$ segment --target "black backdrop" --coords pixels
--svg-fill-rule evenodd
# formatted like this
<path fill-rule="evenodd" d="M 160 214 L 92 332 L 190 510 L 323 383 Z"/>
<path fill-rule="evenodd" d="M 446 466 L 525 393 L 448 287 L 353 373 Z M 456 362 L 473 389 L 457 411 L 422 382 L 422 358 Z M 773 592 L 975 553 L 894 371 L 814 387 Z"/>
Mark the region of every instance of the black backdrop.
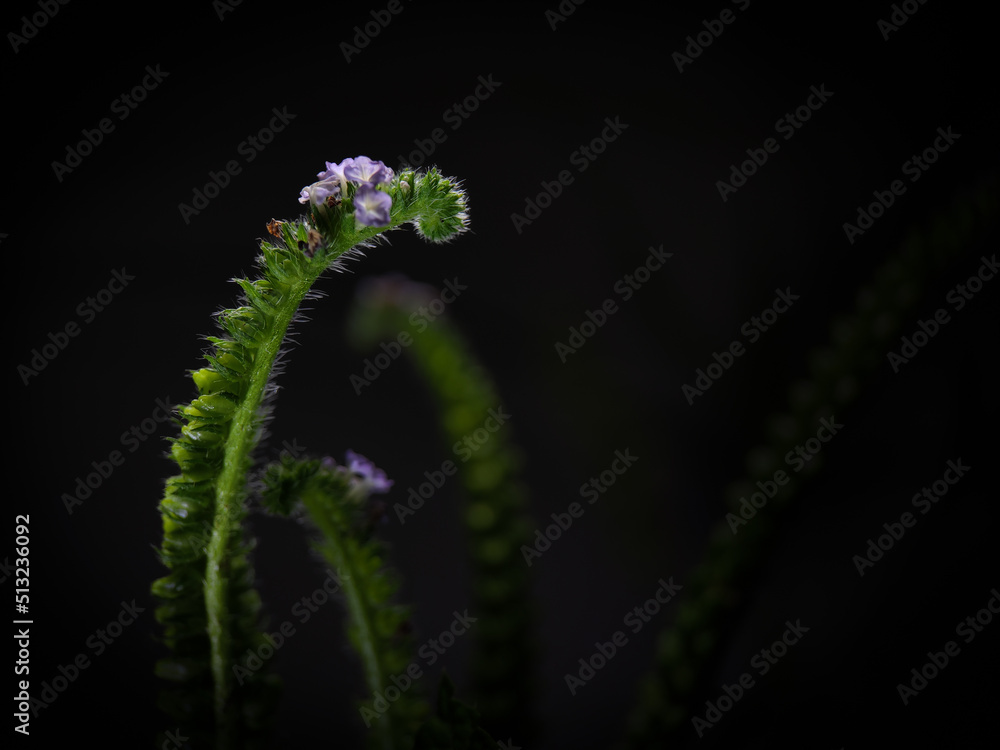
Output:
<path fill-rule="evenodd" d="M 781 8 L 714 2 L 658 11 L 591 0 L 558 21 L 550 4 L 511 6 L 407 2 L 365 47 L 346 56 L 342 45 L 387 5 L 262 4 L 111 10 L 71 2 L 47 19 L 41 3 L 12 3 L 3 12 L 3 63 L 7 177 L 0 231 L 8 288 L 8 480 L 3 591 L 13 597 L 14 515 L 31 513 L 32 689 L 85 653 L 92 664 L 32 722 L 28 744 L 94 736 L 112 746 L 145 746 L 159 726 L 152 664 L 159 655 L 149 583 L 163 573 L 153 553 L 162 532 L 156 506 L 163 478 L 175 470 L 164 454 L 165 423 L 131 453 L 119 436 L 156 413 L 157 401 L 186 402 L 212 312 L 236 299 L 232 276 L 249 272 L 267 219 L 297 215 L 297 193 L 327 161 L 365 154 L 394 166 L 441 128 L 428 162 L 463 179 L 471 201 L 471 232 L 448 246 L 432 246 L 400 231 L 345 275 L 327 278 L 290 355 L 262 457 L 276 457 L 284 441 L 338 456 L 348 447 L 370 456 L 397 481 L 391 503 L 449 456 L 429 402 L 409 365 L 396 363 L 359 396 L 349 383 L 364 359 L 345 343 L 343 322 L 355 285 L 367 275 L 395 271 L 435 285 L 456 278 L 468 288 L 449 310 L 495 378 L 526 458 L 524 476 L 539 525 L 575 500 L 580 486 L 626 447 L 640 459 L 532 568 L 540 617 L 539 714 L 546 730 L 537 747 L 602 747 L 620 737 L 637 681 L 652 662 L 656 633 L 677 615 L 669 605 L 574 697 L 563 678 L 667 577 L 683 584 L 725 511 L 723 494 L 804 367 L 809 350 L 827 340 L 833 315 L 852 308 L 859 287 L 902 240 L 996 166 L 997 114 L 991 30 L 979 11 L 929 2 L 886 38 L 878 25 L 896 6 Z M 735 624 L 701 705 L 747 670 L 750 657 L 798 618 L 812 630 L 701 742 L 690 726 L 680 740 L 692 746 L 861 746 L 879 742 L 963 746 L 991 726 L 1000 625 L 990 624 L 905 708 L 895 686 L 954 635 L 955 624 L 985 606 L 999 580 L 994 562 L 997 281 L 991 281 L 897 374 L 884 356 L 853 407 L 837 416 L 846 428 L 823 452 L 824 468 L 797 501 Z M 287 685 L 275 747 L 326 739 L 358 747 L 364 731 L 350 702 L 360 691 L 360 674 L 343 645 L 340 610 L 328 606 L 272 660 Z M 414 518 L 384 528 L 421 638 L 437 634 L 469 600 L 456 495 L 446 488 Z M 254 515 L 260 588 L 274 624 L 322 582 L 295 526 Z M 851 559 L 957 457 L 973 469 L 862 578 Z M 680 390 L 787 286 L 801 298 L 692 406 Z M 891 343 L 944 306 L 945 295 L 997 250 L 995 231 L 962 248 L 929 284 Z M 908 187 L 871 229 L 850 243 L 841 226 L 898 178 Z M 564 364 L 554 347 L 609 296 L 620 309 Z M 622 302 L 613 285 L 661 245 L 674 256 L 630 300 Z M 723 202 L 716 184 L 771 136 L 781 148 Z M 117 448 L 125 459 L 70 515 L 61 496 Z M 681 73 L 673 57 L 727 7 L 732 21 Z M 961 136 L 912 184 L 900 165 L 933 144 L 940 128 Z M 832 93 L 788 141 L 775 131 L 775 121 L 807 102 L 812 86 Z M 527 226 L 511 220 L 564 169 L 574 180 Z M 90 639 L 131 601 L 145 610 L 98 656 Z M 38 375 L 25 375 L 33 352 L 73 321 L 80 330 Z M 241 168 L 196 216 L 179 209 L 232 159 Z M 76 312 L 123 270 L 135 278 L 97 315 Z M 578 149 L 601 135 L 608 119 L 627 126 L 583 172 Z M 294 116 L 250 162 L 244 141 L 271 123 L 274 109 Z M 106 134 L 69 173 L 55 166 L 104 118 Z M 429 689 L 443 664 L 463 690 L 467 645 L 461 642 L 429 674 Z M 119 97 L 145 80 L 150 88 L 126 118 Z M 46 23 L 28 40 L 22 14 Z M 481 94 L 464 120 L 451 107 Z"/>

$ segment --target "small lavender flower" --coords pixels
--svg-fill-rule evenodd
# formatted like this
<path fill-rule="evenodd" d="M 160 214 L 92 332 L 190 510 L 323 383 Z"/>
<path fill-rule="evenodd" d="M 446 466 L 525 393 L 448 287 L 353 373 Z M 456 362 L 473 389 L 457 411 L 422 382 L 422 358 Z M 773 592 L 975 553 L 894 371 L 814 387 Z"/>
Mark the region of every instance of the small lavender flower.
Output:
<path fill-rule="evenodd" d="M 328 456 L 321 459 L 321 465 L 326 471 L 343 475 L 349 482 L 349 495 L 358 500 L 367 500 L 371 494 L 384 494 L 393 486 L 394 482 L 388 479 L 384 471 L 378 468 L 367 458 L 348 449 L 345 453 L 347 465 L 339 465 L 336 460 Z"/>
<path fill-rule="evenodd" d="M 375 227 L 387 226 L 390 222 L 390 211 L 393 199 L 388 194 L 377 190 L 372 184 L 366 182 L 361 184 L 354 196 L 355 215 L 359 223 L 366 226 Z"/>
<path fill-rule="evenodd" d="M 316 206 L 323 204 L 330 195 L 336 197 L 346 194 L 348 181 L 357 184 L 362 188 L 391 183 L 395 176 L 394 171 L 382 162 L 373 160 L 365 156 L 361 156 L 354 158 L 346 158 L 341 163 L 325 162 L 327 168 L 317 174 L 319 181 L 301 190 L 299 202 L 304 204 L 311 202 Z M 388 224 L 388 209 L 391 205 L 391 198 L 382 198 L 360 189 L 358 193 L 363 201 L 355 201 L 357 206 L 363 202 L 366 208 L 359 208 L 358 215 L 360 223 L 369 226 L 384 226 Z"/>
<path fill-rule="evenodd" d="M 375 161 L 365 156 L 360 156 L 354 159 L 347 160 L 342 164 L 343 173 L 347 180 L 361 184 L 377 185 L 391 182 L 394 177 L 394 172 L 381 161 Z M 352 164 L 347 164 L 348 160 Z"/>
<path fill-rule="evenodd" d="M 346 179 L 344 175 L 344 168 L 350 165 L 354 160 L 349 158 L 338 164 L 327 161 L 325 170 L 316 175 L 322 181 L 334 180 L 338 181 L 342 181 Z"/>
<path fill-rule="evenodd" d="M 302 189 L 300 193 L 299 202 L 304 204 L 311 201 L 313 205 L 318 206 L 324 204 L 329 196 L 337 197 L 340 194 L 341 188 L 340 182 L 336 180 L 327 180 L 314 183 Z"/>
<path fill-rule="evenodd" d="M 338 467 L 338 470 L 348 475 L 351 487 L 351 494 L 361 499 L 367 499 L 369 495 L 386 493 L 393 486 L 393 481 L 388 479 L 384 471 L 378 468 L 367 458 L 348 449 L 345 454 L 348 463 L 346 467 Z"/>

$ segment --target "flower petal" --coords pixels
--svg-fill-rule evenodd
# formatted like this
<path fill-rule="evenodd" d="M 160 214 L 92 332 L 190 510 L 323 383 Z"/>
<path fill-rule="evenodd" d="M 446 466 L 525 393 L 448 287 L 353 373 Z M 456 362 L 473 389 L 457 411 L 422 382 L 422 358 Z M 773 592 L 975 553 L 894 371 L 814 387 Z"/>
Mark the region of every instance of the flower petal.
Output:
<path fill-rule="evenodd" d="M 379 191 L 372 185 L 368 183 L 362 183 L 354 195 L 355 215 L 359 223 L 372 227 L 378 227 L 387 226 L 390 222 L 390 211 L 393 199 L 386 193 Z"/>

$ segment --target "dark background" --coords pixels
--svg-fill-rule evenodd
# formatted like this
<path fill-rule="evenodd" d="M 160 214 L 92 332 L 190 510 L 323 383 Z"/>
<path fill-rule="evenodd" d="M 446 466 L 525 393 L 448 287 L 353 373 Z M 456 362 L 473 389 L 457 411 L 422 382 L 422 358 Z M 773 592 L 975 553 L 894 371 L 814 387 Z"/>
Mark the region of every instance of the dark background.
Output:
<path fill-rule="evenodd" d="M 449 310 L 494 376 L 526 458 L 524 477 L 539 524 L 577 498 L 579 486 L 627 447 L 640 459 L 532 568 L 540 617 L 539 714 L 546 730 L 537 747 L 607 747 L 621 735 L 636 685 L 653 660 L 656 632 L 672 622 L 677 608 L 669 605 L 573 698 L 562 678 L 670 575 L 683 584 L 725 512 L 724 493 L 805 366 L 809 349 L 827 341 L 833 315 L 852 309 L 859 288 L 902 239 L 996 167 L 997 114 L 993 30 L 977 9 L 929 2 L 886 41 L 875 23 L 893 12 L 888 2 L 857 10 L 702 3 L 665 11 L 590 0 L 552 30 L 544 14 L 556 3 L 513 6 L 409 2 L 348 64 L 339 46 L 386 4 L 242 4 L 220 18 L 214 7 L 105 10 L 71 2 L 15 52 L 8 40 L 2 53 L 7 175 L 0 229 L 6 272 L 10 466 L 4 563 L 13 564 L 13 515 L 31 513 L 32 686 L 51 679 L 80 652 L 93 664 L 30 725 L 32 744 L 93 735 L 113 746 L 145 746 L 162 723 L 155 710 L 157 645 L 150 582 L 164 573 L 153 552 L 163 533 L 156 501 L 174 466 L 164 455 L 165 423 L 70 516 L 59 497 L 121 445 L 119 435 L 153 414 L 156 398 L 185 403 L 213 312 L 236 301 L 232 276 L 249 273 L 267 220 L 298 215 L 297 193 L 327 161 L 365 154 L 393 166 L 437 127 L 448 134 L 427 161 L 464 180 L 471 204 L 471 232 L 450 245 L 432 246 L 400 231 L 345 275 L 322 279 L 308 322 L 298 325 L 262 458 L 274 458 L 288 439 L 318 455 L 367 454 L 396 481 L 393 503 L 450 455 L 429 400 L 408 363 L 396 363 L 359 396 L 348 381 L 364 362 L 345 342 L 343 323 L 355 285 L 367 275 L 395 271 L 434 285 L 455 277 L 469 288 Z M 688 724 L 681 745 L 839 748 L 883 743 L 966 746 L 992 723 L 1000 625 L 991 624 L 906 708 L 895 686 L 954 635 L 955 624 L 984 606 L 1000 580 L 995 566 L 997 281 L 992 281 L 897 375 L 884 357 L 823 455 L 824 469 L 798 498 L 724 649 L 701 705 L 747 670 L 750 658 L 797 618 L 812 630 L 700 743 Z M 341 609 L 328 605 L 271 660 L 287 684 L 275 747 L 322 738 L 358 747 L 364 732 L 351 705 L 363 682 L 341 635 Z M 421 640 L 438 634 L 469 599 L 456 493 L 448 486 L 402 527 L 392 518 L 385 530 Z M 295 525 L 254 516 L 260 589 L 274 626 L 323 581 Z M 957 457 L 974 468 L 868 575 L 859 578 L 851 558 Z M 800 294 L 798 303 L 692 407 L 680 391 L 781 288 Z M 849 244 L 841 225 L 901 174 L 901 165 L 949 126 L 962 137 L 861 239 Z M 564 365 L 553 349 L 660 243 L 675 256 Z M 835 95 L 725 203 L 714 185 L 821 83 Z M 93 295 L 123 266 L 136 279 L 26 386 L 16 370 Z M 892 341 L 944 305 L 944 295 L 997 249 L 996 230 L 958 252 L 928 286 Z M 61 182 L 50 166 L 105 116 L 116 129 Z M 566 168 L 575 181 L 520 235 L 509 218 Z M 670 58 L 727 6 L 736 20 L 680 74 Z M 188 224 L 177 209 L 233 158 L 243 170 Z M 98 658 L 85 643 L 133 598 L 146 611 Z M 616 117 L 629 126 L 585 172 L 577 172 L 570 155 Z M 296 118 L 249 164 L 237 149 L 283 106 Z M 147 64 L 170 74 L 123 122 L 110 103 L 143 80 Z M 490 75 L 501 84 L 457 130 L 443 116 Z M 17 33 L 39 6 L 15 2 L 4 9 L 2 30 Z M 464 693 L 467 644 L 461 641 L 442 661 Z"/>

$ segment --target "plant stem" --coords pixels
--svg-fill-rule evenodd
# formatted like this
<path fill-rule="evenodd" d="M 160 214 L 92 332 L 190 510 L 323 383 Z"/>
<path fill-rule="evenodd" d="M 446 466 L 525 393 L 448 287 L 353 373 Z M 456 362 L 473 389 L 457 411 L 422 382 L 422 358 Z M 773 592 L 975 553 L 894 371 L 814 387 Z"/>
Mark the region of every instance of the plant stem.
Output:
<path fill-rule="evenodd" d="M 361 655 L 365 677 L 369 690 L 373 693 L 381 694 L 387 681 L 374 631 L 373 617 L 367 596 L 362 592 L 360 583 L 366 579 L 355 570 L 351 556 L 345 549 L 345 530 L 339 527 L 326 508 L 327 500 L 322 489 L 307 487 L 301 492 L 301 498 L 312 520 L 323 535 L 322 553 L 337 571 L 357 638 L 357 647 Z M 384 750 L 394 750 L 395 744 L 391 721 L 385 721 L 381 727 L 381 745 Z"/>
<path fill-rule="evenodd" d="M 256 353 L 248 377 L 248 387 L 235 409 L 224 445 L 222 469 L 215 484 L 215 502 L 212 532 L 206 554 L 205 583 L 204 591 L 213 683 L 216 745 L 219 750 L 229 750 L 236 742 L 236 721 L 239 712 L 230 706 L 232 687 L 232 625 L 228 599 L 230 587 L 229 555 L 231 541 L 240 530 L 250 454 L 258 439 L 259 413 L 275 361 L 289 326 L 299 306 L 318 277 L 351 248 L 416 218 L 432 198 L 418 201 L 415 187 L 410 201 L 401 201 L 394 206 L 390 224 L 384 227 L 339 227 L 327 240 L 333 244 L 319 250 L 315 256 L 301 256 L 297 266 L 287 277 L 287 288 L 280 300 L 274 301 L 274 316 Z M 360 593 L 351 586 L 345 586 L 351 608 L 365 643 L 366 674 L 370 681 L 382 676 L 370 627 L 371 623 Z M 388 736 L 386 748 L 391 748 L 392 738 Z"/>
<path fill-rule="evenodd" d="M 251 372 L 248 391 L 236 409 L 225 445 L 223 469 L 216 485 L 216 504 L 212 533 L 207 552 L 205 596 L 209 637 L 211 645 L 211 664 L 214 686 L 217 745 L 221 749 L 232 747 L 232 712 L 227 711 L 231 687 L 231 636 L 229 624 L 227 557 L 229 542 L 242 514 L 242 501 L 246 483 L 246 462 L 257 440 L 257 418 L 272 368 L 288 327 L 302 300 L 325 266 L 307 267 L 306 275 L 292 284 L 287 295 L 281 302 L 269 337 L 260 347 Z"/>

